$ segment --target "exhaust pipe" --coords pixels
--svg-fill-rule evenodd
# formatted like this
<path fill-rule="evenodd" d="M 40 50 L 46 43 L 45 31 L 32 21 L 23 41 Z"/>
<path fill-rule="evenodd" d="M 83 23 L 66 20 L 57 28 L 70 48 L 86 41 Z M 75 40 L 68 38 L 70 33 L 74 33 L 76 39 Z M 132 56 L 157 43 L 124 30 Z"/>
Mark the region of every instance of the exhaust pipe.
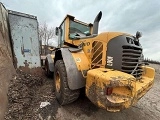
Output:
<path fill-rule="evenodd" d="M 93 33 L 91 34 L 98 34 L 99 21 L 100 21 L 102 16 L 102 12 L 100 11 L 96 17 L 93 24 Z"/>

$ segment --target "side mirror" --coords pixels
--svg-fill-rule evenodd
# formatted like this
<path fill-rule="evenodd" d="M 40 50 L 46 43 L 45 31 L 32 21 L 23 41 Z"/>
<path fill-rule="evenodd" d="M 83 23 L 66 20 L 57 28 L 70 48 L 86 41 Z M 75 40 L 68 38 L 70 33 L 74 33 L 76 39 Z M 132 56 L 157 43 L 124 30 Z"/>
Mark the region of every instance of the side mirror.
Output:
<path fill-rule="evenodd" d="M 57 26 L 55 29 L 55 35 L 57 35 L 58 37 L 59 32 L 59 28 Z"/>

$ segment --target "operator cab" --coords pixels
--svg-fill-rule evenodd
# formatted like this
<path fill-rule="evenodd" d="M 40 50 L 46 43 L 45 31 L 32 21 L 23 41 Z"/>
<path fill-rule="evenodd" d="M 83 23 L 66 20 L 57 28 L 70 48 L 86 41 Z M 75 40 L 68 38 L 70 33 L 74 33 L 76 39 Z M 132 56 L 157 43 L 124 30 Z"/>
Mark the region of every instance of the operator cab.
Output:
<path fill-rule="evenodd" d="M 102 12 L 100 11 L 98 15 L 96 17 L 93 24 L 90 23 L 88 24 L 75 19 L 75 17 L 70 15 L 67 15 L 62 22 L 59 27 L 56 27 L 55 33 L 58 37 L 58 47 L 62 47 L 64 44 L 69 45 L 69 44 L 72 45 L 77 45 L 75 46 L 79 45 L 80 41 L 73 41 L 75 40 L 79 40 L 79 39 L 83 40 L 83 39 L 96 37 L 98 35 L 98 31 L 99 21 L 100 21 L 102 16 Z"/>
<path fill-rule="evenodd" d="M 74 16 L 68 15 L 67 15 L 61 23 L 59 27 L 57 27 L 56 26 L 55 33 L 58 37 L 58 47 L 62 47 L 65 43 L 69 43 L 72 44 L 73 40 L 77 40 L 79 38 L 83 38 L 87 37 L 91 35 L 93 30 L 93 24 L 89 23 L 89 24 L 83 22 L 76 19 L 75 18 Z"/>

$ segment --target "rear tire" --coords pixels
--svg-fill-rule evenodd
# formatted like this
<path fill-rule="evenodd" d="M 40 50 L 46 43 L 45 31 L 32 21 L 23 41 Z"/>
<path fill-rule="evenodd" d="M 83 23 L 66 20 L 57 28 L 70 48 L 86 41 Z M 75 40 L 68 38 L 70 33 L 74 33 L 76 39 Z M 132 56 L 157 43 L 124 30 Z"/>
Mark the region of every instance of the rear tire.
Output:
<path fill-rule="evenodd" d="M 65 66 L 63 60 L 57 60 L 54 68 L 54 81 L 55 91 L 56 97 L 58 101 L 60 104 L 61 105 L 69 104 L 70 103 L 74 101 L 79 97 L 80 91 L 81 90 L 71 90 L 68 85 L 68 80 Z"/>
<path fill-rule="evenodd" d="M 45 69 L 44 67 L 45 71 L 45 75 L 48 77 L 53 77 L 53 71 L 52 73 L 49 69 L 49 64 L 47 58 L 45 61 Z"/>

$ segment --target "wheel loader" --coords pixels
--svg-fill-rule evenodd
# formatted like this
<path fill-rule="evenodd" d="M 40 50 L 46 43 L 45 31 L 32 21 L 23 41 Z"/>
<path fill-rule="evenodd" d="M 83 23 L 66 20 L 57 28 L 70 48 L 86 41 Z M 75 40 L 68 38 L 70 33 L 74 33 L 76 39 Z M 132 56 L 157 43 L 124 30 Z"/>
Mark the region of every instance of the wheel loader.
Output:
<path fill-rule="evenodd" d="M 93 24 L 90 23 L 88 24 L 78 20 L 73 16 L 67 15 L 62 22 L 58 28 L 56 26 L 55 33 L 58 37 L 58 47 L 54 50 L 52 54 L 47 55 L 45 65 L 46 75 L 54 75 L 54 80 L 55 94 L 58 101 L 61 105 L 69 104 L 76 100 L 79 96 L 81 88 L 85 88 L 85 93 L 89 100 L 97 106 L 111 112 L 116 112 L 130 107 L 137 103 L 138 100 L 146 94 L 149 89 L 153 86 L 155 71 L 153 68 L 147 66 L 143 61 L 142 47 L 139 41 L 141 33 L 137 31 L 136 35 L 131 35 L 127 33 L 117 32 L 105 32 L 98 34 L 98 30 L 99 22 L 102 16 L 101 10 L 96 17 Z"/>

